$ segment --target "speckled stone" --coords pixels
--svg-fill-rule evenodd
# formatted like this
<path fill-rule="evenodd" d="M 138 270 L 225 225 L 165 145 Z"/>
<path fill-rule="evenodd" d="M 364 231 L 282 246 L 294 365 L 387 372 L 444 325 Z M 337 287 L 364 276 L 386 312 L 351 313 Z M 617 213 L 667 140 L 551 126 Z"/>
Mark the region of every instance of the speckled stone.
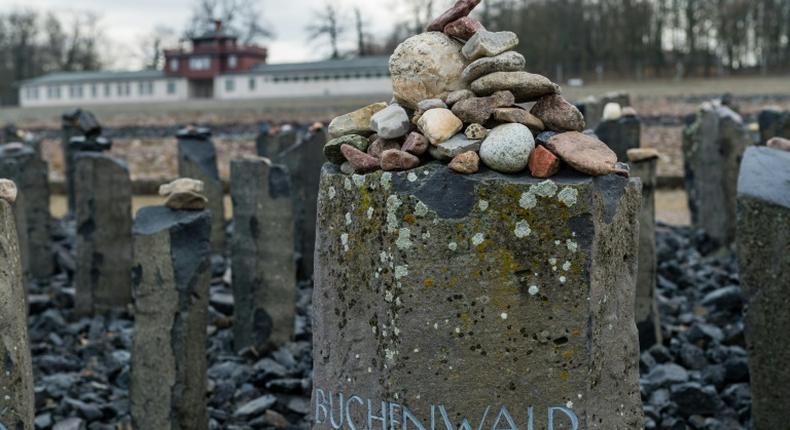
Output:
<path fill-rule="evenodd" d="M 567 132 L 555 135 L 548 139 L 546 147 L 566 163 L 580 172 L 594 176 L 601 176 L 610 174 L 616 169 L 617 157 L 615 153 L 597 138 L 578 132 Z"/>
<path fill-rule="evenodd" d="M 522 103 L 535 101 L 546 95 L 555 94 L 559 93 L 560 87 L 552 82 L 544 76 L 521 71 L 523 72 L 496 72 L 483 76 L 472 82 L 470 89 L 479 96 L 486 96 L 494 93 L 494 92 L 507 90 L 513 93 L 518 103 Z"/>
<path fill-rule="evenodd" d="M 417 132 L 411 132 L 407 137 L 401 149 L 411 154 L 419 156 L 425 153 L 428 149 L 430 143 L 426 137 L 421 134 Z"/>
<path fill-rule="evenodd" d="M 489 130 L 477 123 L 473 123 L 468 126 L 465 131 L 465 135 L 468 139 L 475 140 L 481 140 L 485 139 L 488 134 Z"/>
<path fill-rule="evenodd" d="M 467 16 L 458 19 L 446 25 L 443 30 L 444 33 L 454 38 L 465 41 L 474 36 L 474 34 L 481 30 L 485 30 L 484 26 L 476 19 Z"/>
<path fill-rule="evenodd" d="M 560 132 L 571 131 L 584 131 L 586 125 L 584 117 L 576 107 L 568 102 L 561 96 L 556 94 L 552 94 L 540 98 L 530 111 L 531 114 L 540 119 L 549 130 Z"/>
<path fill-rule="evenodd" d="M 329 125 L 329 132 L 330 138 L 335 138 L 349 134 L 368 134 L 372 133 L 370 126 L 371 117 L 377 112 L 387 107 L 387 102 L 382 102 L 370 105 L 350 113 L 334 118 Z"/>
<path fill-rule="evenodd" d="M 16 186 L 14 182 L 10 180 L 6 179 L 0 179 L 0 199 L 4 200 L 9 203 L 13 204 L 16 200 L 18 191 Z"/>
<path fill-rule="evenodd" d="M 468 60 L 473 61 L 483 57 L 493 57 L 515 48 L 519 42 L 518 36 L 514 33 L 509 31 L 493 32 L 485 30 L 479 30 L 466 43 L 461 52 Z"/>
<path fill-rule="evenodd" d="M 526 66 L 526 61 L 523 55 L 514 51 L 509 51 L 493 57 L 484 57 L 476 60 L 464 69 L 463 74 L 464 81 L 471 82 L 483 76 L 497 72 L 506 72 L 523 71 Z"/>
<path fill-rule="evenodd" d="M 370 144 L 368 139 L 363 136 L 351 134 L 353 135 L 346 135 L 330 140 L 324 145 L 323 152 L 328 161 L 339 165 L 346 161 L 346 160 L 342 153 L 341 148 L 342 144 L 348 144 L 364 152 L 367 151 Z"/>
<path fill-rule="evenodd" d="M 382 138 L 378 138 L 370 144 L 367 150 L 367 154 L 375 158 L 380 158 L 382 152 L 389 149 L 401 149 L 400 139 L 394 140 L 386 139 Z M 344 152 L 344 156 L 348 157 Z M 342 150 L 342 144 L 341 147 Z"/>
<path fill-rule="evenodd" d="M 459 133 L 447 141 L 437 145 L 432 145 L 429 149 L 431 156 L 440 161 L 447 162 L 451 161 L 453 158 L 462 153 L 470 151 L 478 151 L 480 147 L 481 141 L 469 139 L 463 134 Z"/>
<path fill-rule="evenodd" d="M 478 172 L 480 159 L 478 154 L 473 151 L 467 151 L 457 156 L 449 163 L 448 167 L 455 172 L 465 174 L 473 174 Z"/>
<path fill-rule="evenodd" d="M 438 404 L 449 417 L 465 417 L 485 429 L 510 427 L 505 416 L 513 419 L 513 428 L 527 429 L 531 409 L 536 430 L 548 428 L 548 407 L 554 407 L 554 424 L 571 429 L 566 411 L 580 423 L 595 423 L 599 429 L 635 429 L 644 426 L 638 371 L 638 344 L 633 312 L 638 226 L 636 220 L 640 199 L 638 182 L 613 175 L 595 179 L 565 172 L 549 183 L 526 174 L 508 176 L 488 170 L 472 175 L 458 175 L 439 163 L 433 162 L 405 173 L 375 172 L 345 189 L 346 178 L 331 164 L 323 169 L 319 206 L 313 328 L 314 373 L 312 402 L 316 428 L 330 428 L 330 401 L 337 409 L 340 393 L 351 405 L 346 418 L 361 428 L 368 419 L 367 401 L 373 406 L 392 405 L 399 419 L 407 407 L 416 422 L 430 423 L 432 406 L 439 421 Z M 355 222 L 344 223 L 348 213 Z"/>
<path fill-rule="evenodd" d="M 385 171 L 397 171 L 413 169 L 419 165 L 420 161 L 418 157 L 407 152 L 399 150 L 387 150 L 382 153 L 380 163 L 381 169 Z"/>
<path fill-rule="evenodd" d="M 512 123 L 498 126 L 491 130 L 481 146 L 480 151 L 480 156 L 483 162 L 491 169 L 505 173 L 518 173 L 527 167 L 530 154 L 535 147 L 534 137 L 528 127 L 521 124 Z"/>
<path fill-rule="evenodd" d="M 343 144 L 341 147 L 341 151 L 345 157 L 357 173 L 366 173 L 380 169 L 380 163 L 378 158 L 361 151 L 351 145 Z M 398 148 L 392 148 L 395 149 L 399 149 L 399 145 Z"/>
<path fill-rule="evenodd" d="M 459 131 L 463 128 L 463 122 L 452 112 L 447 109 L 431 109 L 424 114 L 420 119 L 418 123 L 418 127 L 425 137 L 434 145 L 447 141 Z"/>

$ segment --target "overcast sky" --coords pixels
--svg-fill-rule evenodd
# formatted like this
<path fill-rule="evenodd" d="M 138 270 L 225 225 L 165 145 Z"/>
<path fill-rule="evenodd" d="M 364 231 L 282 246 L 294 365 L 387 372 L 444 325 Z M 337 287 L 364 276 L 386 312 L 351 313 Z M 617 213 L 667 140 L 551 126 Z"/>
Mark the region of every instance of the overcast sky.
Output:
<path fill-rule="evenodd" d="M 137 40 L 158 25 L 164 25 L 182 31 L 191 13 L 194 0 L 0 0 L 0 12 L 16 8 L 33 8 L 39 10 L 67 14 L 74 11 L 88 10 L 100 13 L 100 25 L 108 40 L 107 46 L 113 46 L 112 55 L 115 68 L 127 68 L 139 64 Z M 265 43 L 270 49 L 270 62 L 275 63 L 313 60 L 325 58 L 328 52 L 325 45 L 307 41 L 305 29 L 313 15 L 313 11 L 318 9 L 324 4 L 324 0 L 262 0 L 264 17 L 276 35 L 275 39 Z M 329 0 L 344 10 L 351 24 L 353 6 L 359 6 L 370 23 L 369 31 L 381 37 L 393 27 L 392 19 L 401 20 L 402 16 L 394 11 L 402 2 L 395 0 Z M 347 48 L 353 46 L 353 31 L 349 31 L 345 36 Z"/>

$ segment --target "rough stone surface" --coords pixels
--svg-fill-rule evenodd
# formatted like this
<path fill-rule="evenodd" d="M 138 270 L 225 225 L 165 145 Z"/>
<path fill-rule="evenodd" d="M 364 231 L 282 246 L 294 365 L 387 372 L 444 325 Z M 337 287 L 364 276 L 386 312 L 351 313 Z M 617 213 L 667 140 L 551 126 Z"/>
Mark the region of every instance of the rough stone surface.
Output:
<path fill-rule="evenodd" d="M 465 123 L 475 123 L 484 124 L 493 114 L 495 109 L 503 107 L 511 106 L 515 103 L 515 99 L 512 93 L 508 91 L 499 91 L 488 97 L 473 97 L 460 101 L 453 105 L 452 111 L 459 119 Z"/>
<path fill-rule="evenodd" d="M 389 65 L 395 99 L 404 106 L 414 110 L 420 101 L 439 97 L 446 93 L 465 88 L 461 76 L 468 63 L 461 53 L 461 45 L 445 34 L 436 32 L 430 32 L 414 36 L 401 43 L 395 50 L 390 59 Z"/>
<path fill-rule="evenodd" d="M 558 93 L 560 90 L 559 86 L 544 76 L 521 71 L 523 72 L 497 72 L 486 75 L 472 82 L 471 86 L 471 90 L 479 96 L 486 96 L 498 91 L 511 91 L 514 95 L 518 103 L 530 102 L 535 101 L 544 96 Z"/>
<path fill-rule="evenodd" d="M 584 131 L 586 123 L 583 116 L 579 110 L 573 105 L 566 101 L 562 96 L 554 94 L 543 97 L 534 105 L 530 112 L 544 123 L 547 129 L 559 132 L 572 131 Z"/>
<path fill-rule="evenodd" d="M 447 141 L 437 145 L 431 145 L 429 151 L 432 157 L 440 161 L 448 162 L 457 156 L 465 152 L 471 151 L 475 152 L 479 150 L 481 142 L 480 140 L 473 140 L 468 138 L 463 134 L 459 133 Z"/>
<path fill-rule="evenodd" d="M 787 287 L 790 283 L 790 261 L 787 257 L 790 246 L 790 233 L 787 228 L 790 217 L 790 193 L 787 188 L 790 183 L 790 153 L 767 148 L 753 148 L 746 149 L 741 167 L 738 188 L 738 224 L 737 247 L 741 281 L 746 300 L 746 336 L 749 354 L 749 365 L 752 387 L 752 408 L 755 428 L 783 428 L 790 422 L 790 412 L 784 399 L 790 398 L 790 368 L 786 365 L 790 359 L 790 342 L 787 337 L 777 334 L 790 332 L 790 314 L 787 310 L 788 293 Z"/>
<path fill-rule="evenodd" d="M 376 170 L 380 167 L 378 158 L 361 151 L 350 145 L 344 144 L 341 147 L 341 151 L 353 168 L 356 173 L 367 173 Z M 377 151 L 379 155 L 386 149 L 382 148 L 381 151 Z M 399 149 L 400 145 L 396 144 L 397 148 L 394 149 Z M 376 141 L 381 143 L 382 139 Z M 377 145 L 375 141 L 373 145 Z"/>
<path fill-rule="evenodd" d="M 448 167 L 455 172 L 465 174 L 473 174 L 478 172 L 480 159 L 478 154 L 472 150 L 458 155 L 449 163 Z"/>
<path fill-rule="evenodd" d="M 199 193 L 191 191 L 183 191 L 177 192 L 168 195 L 164 203 L 165 207 L 176 210 L 205 210 L 208 206 L 208 199 L 203 195 Z"/>
<path fill-rule="evenodd" d="M 458 19 L 446 25 L 443 30 L 444 33 L 451 37 L 465 41 L 474 36 L 478 31 L 485 30 L 484 26 L 476 19 L 467 16 Z"/>
<path fill-rule="evenodd" d="M 166 184 L 162 184 L 159 188 L 158 192 L 160 196 L 167 196 L 174 193 L 181 192 L 188 192 L 203 193 L 205 187 L 203 182 L 199 180 L 188 178 L 179 178 Z"/>
<path fill-rule="evenodd" d="M 423 114 L 418 123 L 418 127 L 425 137 L 429 140 L 431 144 L 436 145 L 446 141 L 452 137 L 463 128 L 463 122 L 451 111 L 447 109 L 432 109 Z"/>
<path fill-rule="evenodd" d="M 389 171 L 409 170 L 418 166 L 420 162 L 419 158 L 407 152 L 393 149 L 382 152 L 380 163 L 382 170 Z"/>
<path fill-rule="evenodd" d="M 0 199 L 4 200 L 9 203 L 14 204 L 17 198 L 18 192 L 16 185 L 12 180 L 4 179 L 0 179 Z"/>
<path fill-rule="evenodd" d="M 557 174 L 560 168 L 560 159 L 542 145 L 537 145 L 530 155 L 528 165 L 529 170 L 532 176 L 538 178 L 548 178 Z"/>
<path fill-rule="evenodd" d="M 484 164 L 490 168 L 502 173 L 518 173 L 527 167 L 530 154 L 535 149 L 535 142 L 531 130 L 522 124 L 503 124 L 491 130 L 486 138 L 482 143 L 480 149 L 480 156 Z"/>
<path fill-rule="evenodd" d="M 451 107 L 458 102 L 468 98 L 475 97 L 475 93 L 470 90 L 466 89 L 454 91 L 448 94 L 445 99 L 446 104 Z"/>
<path fill-rule="evenodd" d="M 466 129 L 464 134 L 468 139 L 475 140 L 483 140 L 488 134 L 489 130 L 477 123 L 471 123 Z"/>
<path fill-rule="evenodd" d="M 685 182 L 692 225 L 705 231 L 711 238 L 722 246 L 727 246 L 735 241 L 736 229 L 736 209 L 737 181 L 741 157 L 750 139 L 740 116 L 728 108 L 707 103 L 703 105 L 698 112 L 696 121 L 685 130 L 683 144 Z"/>
<path fill-rule="evenodd" d="M 417 132 L 411 132 L 407 137 L 401 149 L 411 154 L 419 156 L 425 153 L 428 149 L 430 143 L 426 137 L 421 134 Z M 398 149 L 396 148 L 386 148 L 389 149 Z"/>
<path fill-rule="evenodd" d="M 235 299 L 234 318 L 234 346 L 238 351 L 251 346 L 261 350 L 269 347 L 278 347 L 293 338 L 296 301 L 296 268 L 294 262 L 294 216 L 289 174 L 285 167 L 271 164 L 266 159 L 243 159 L 231 161 L 231 190 L 234 218 L 234 233 L 231 246 L 233 295 Z"/>
<path fill-rule="evenodd" d="M 342 145 L 346 144 L 354 147 L 366 153 L 370 143 L 366 137 L 359 135 L 345 135 L 338 138 L 329 140 L 323 147 L 323 153 L 327 160 L 335 164 L 339 165 L 346 161 L 341 149 Z"/>
<path fill-rule="evenodd" d="M 76 269 L 75 278 L 76 291 L 75 306 L 77 312 L 84 315 L 100 314 L 112 309 L 125 309 L 132 301 L 131 275 L 133 259 L 132 252 L 132 188 L 128 169 L 125 163 L 112 157 L 98 153 L 82 153 L 75 157 L 75 183 L 76 199 L 75 220 L 77 232 L 75 246 Z"/>
<path fill-rule="evenodd" d="M 10 144 L 0 146 L 0 178 L 6 178 L 14 181 L 17 187 L 17 199 L 14 205 L 20 237 L 19 244 L 22 251 L 22 259 L 23 271 L 33 279 L 44 279 L 52 274 L 54 265 L 51 246 L 49 202 L 50 198 L 47 163 L 38 157 L 30 147 L 23 147 L 17 151 L 9 151 Z"/>
<path fill-rule="evenodd" d="M 134 227 L 135 265 L 133 283 L 135 302 L 135 334 L 131 353 L 130 405 L 133 428 L 142 429 L 207 430 L 208 426 L 206 403 L 206 332 L 209 296 L 211 215 L 208 211 L 174 211 L 163 206 L 145 207 L 138 211 Z"/>
<path fill-rule="evenodd" d="M 518 36 L 514 33 L 509 31 L 493 32 L 482 30 L 477 32 L 467 41 L 462 50 L 462 53 L 468 60 L 473 61 L 483 57 L 493 57 L 515 48 L 519 42 Z"/>
<path fill-rule="evenodd" d="M 196 179 L 203 182 L 205 189 L 204 194 L 208 201 L 208 208 L 210 209 L 212 225 L 211 238 L 212 251 L 216 254 L 222 254 L 225 246 L 225 227 L 224 190 L 222 182 L 219 177 L 215 147 L 208 133 L 194 134 L 182 131 L 177 135 L 178 141 L 178 168 L 180 177 Z"/>
<path fill-rule="evenodd" d="M 365 107 L 350 113 L 334 118 L 329 125 L 329 137 L 334 138 L 349 134 L 359 134 L 363 135 L 372 133 L 370 126 L 372 116 L 383 109 L 387 108 L 387 102 L 380 102 Z"/>
<path fill-rule="evenodd" d="M 775 137 L 768 140 L 767 145 L 768 147 L 785 151 L 790 151 L 790 139 L 788 139 L 777 137 Z"/>
<path fill-rule="evenodd" d="M 639 237 L 638 271 L 636 281 L 636 297 L 635 314 L 637 327 L 639 332 L 640 350 L 645 351 L 654 345 L 663 343 L 656 294 L 657 264 L 656 241 L 655 192 L 657 181 L 657 157 L 643 157 L 638 152 L 629 158 L 631 170 L 630 176 L 639 178 L 642 183 L 642 207 L 639 217 L 640 232 Z"/>
<path fill-rule="evenodd" d="M 464 81 L 470 83 L 479 78 L 486 75 L 497 72 L 510 72 L 523 71 L 526 66 L 526 61 L 523 55 L 514 51 L 510 51 L 491 57 L 485 57 L 475 60 L 464 69 L 463 74 Z"/>
<path fill-rule="evenodd" d="M 267 129 L 259 135 L 256 141 L 256 155 L 268 158 L 276 158 L 278 155 L 292 147 L 297 143 L 298 139 L 296 131 L 291 126 L 284 126 L 278 129 Z M 372 133 L 369 129 L 369 120 L 361 134 L 368 134 Z"/>
<path fill-rule="evenodd" d="M 286 165 L 291 173 L 291 183 L 295 200 L 294 205 L 296 240 L 297 245 L 296 250 L 299 254 L 298 263 L 298 278 L 306 280 L 312 279 L 314 255 L 316 218 L 317 214 L 317 199 L 319 187 L 321 167 L 325 161 L 322 152 L 323 147 L 327 140 L 326 132 L 321 129 L 314 129 L 304 136 L 301 144 L 277 159 L 277 163 Z M 299 168 L 296 168 L 292 160 L 292 156 L 299 155 Z"/>
<path fill-rule="evenodd" d="M 380 138 L 377 137 L 370 145 L 367 150 L 367 154 L 377 159 L 380 158 L 382 152 L 389 149 L 401 149 L 401 139 L 393 139 L 395 140 Z M 342 151 L 342 145 L 341 147 L 341 153 Z M 355 147 L 352 148 L 356 149 Z"/>
<path fill-rule="evenodd" d="M 479 4 L 481 0 L 457 0 L 452 7 L 444 12 L 427 26 L 426 31 L 441 31 L 449 24 L 461 18 L 468 16 L 473 9 Z"/>
<path fill-rule="evenodd" d="M 0 274 L 0 356 L 3 364 L 0 374 L 0 428 L 11 430 L 34 430 L 35 405 L 33 387 L 33 377 L 27 323 L 27 299 L 18 244 L 14 210 L 9 202 L 0 199 L 0 256 L 2 263 Z"/>
<path fill-rule="evenodd" d="M 613 150 L 620 161 L 624 161 L 628 160 L 628 150 L 641 147 L 641 121 L 638 117 L 632 116 L 627 116 L 614 120 L 604 120 L 595 128 L 595 134 Z"/>
<path fill-rule="evenodd" d="M 638 347 L 633 308 L 638 233 L 637 218 L 640 196 L 638 182 L 612 175 L 596 179 L 570 173 L 549 183 L 524 175 L 508 176 L 489 171 L 460 177 L 436 162 L 407 173 L 372 173 L 348 189 L 343 186 L 347 178 L 329 164 L 324 168 L 319 203 L 318 258 L 314 296 L 314 358 L 313 409 L 314 428 L 330 428 L 330 395 L 335 406 L 341 393 L 348 401 L 356 396 L 375 413 L 403 421 L 404 415 L 428 426 L 433 404 L 436 420 L 452 417 L 453 428 L 465 418 L 484 428 L 496 428 L 512 417 L 514 427 L 527 429 L 531 409 L 535 428 L 547 428 L 550 406 L 556 428 L 572 429 L 570 415 L 596 429 L 636 429 L 643 424 L 638 372 Z M 367 407 L 351 406 L 347 417 L 360 426 L 368 419 Z M 346 225 L 347 212 L 355 222 Z"/>
<path fill-rule="evenodd" d="M 519 123 L 525 125 L 535 131 L 542 131 L 546 128 L 541 120 L 525 109 L 517 108 L 500 108 L 495 110 L 493 116 L 495 120 L 503 122 L 514 123 Z"/>
<path fill-rule="evenodd" d="M 613 151 L 597 138 L 577 132 L 568 132 L 555 135 L 548 139 L 546 147 L 550 150 L 562 160 L 575 169 L 583 173 L 594 176 L 599 176 L 606 175 L 614 171 L 616 167 L 617 158 Z"/>
<path fill-rule="evenodd" d="M 411 126 L 409 116 L 403 108 L 397 104 L 393 104 L 375 113 L 371 118 L 370 125 L 370 129 L 377 133 L 380 138 L 389 139 L 396 139 L 407 134 Z"/>

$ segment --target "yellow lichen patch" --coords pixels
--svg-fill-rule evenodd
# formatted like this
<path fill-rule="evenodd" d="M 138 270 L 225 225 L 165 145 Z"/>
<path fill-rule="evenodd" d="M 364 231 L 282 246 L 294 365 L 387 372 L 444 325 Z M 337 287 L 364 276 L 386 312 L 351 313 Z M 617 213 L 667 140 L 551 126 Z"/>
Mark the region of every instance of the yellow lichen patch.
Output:
<path fill-rule="evenodd" d="M 409 224 L 413 224 L 412 225 L 416 223 L 416 217 L 412 214 L 407 214 L 403 216 L 403 221 Z"/>
<path fill-rule="evenodd" d="M 570 360 L 574 355 L 574 350 L 572 349 L 562 353 L 563 358 L 567 359 L 565 360 Z"/>
<path fill-rule="evenodd" d="M 559 376 L 562 381 L 568 381 L 569 377 L 569 372 L 565 370 L 561 371 L 560 370 Z"/>
<path fill-rule="evenodd" d="M 424 278 L 423 285 L 427 288 L 431 288 L 434 286 L 434 282 L 433 278 L 426 278 L 425 280 Z"/>

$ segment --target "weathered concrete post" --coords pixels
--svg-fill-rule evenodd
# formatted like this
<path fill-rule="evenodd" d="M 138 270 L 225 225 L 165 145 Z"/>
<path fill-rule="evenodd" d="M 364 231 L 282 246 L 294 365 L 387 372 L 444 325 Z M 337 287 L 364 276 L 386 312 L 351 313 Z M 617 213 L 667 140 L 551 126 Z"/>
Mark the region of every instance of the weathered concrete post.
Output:
<path fill-rule="evenodd" d="M 0 257 L 4 267 L 0 271 L 0 357 L 3 363 L 0 372 L 0 422 L 0 428 L 12 430 L 34 430 L 34 408 L 33 377 L 27 326 L 27 301 L 18 246 L 14 212 L 12 207 L 17 191 L 13 183 L 5 180 L 0 180 Z"/>
<path fill-rule="evenodd" d="M 752 147 L 746 151 L 740 173 L 738 189 L 738 229 L 737 248 L 741 282 L 746 298 L 746 334 L 749 356 L 754 424 L 756 429 L 771 429 L 786 428 L 790 418 L 787 400 L 790 396 L 790 341 L 785 334 L 790 332 L 790 297 L 787 290 L 790 285 L 790 202 L 790 152 L 761 147 Z"/>
<path fill-rule="evenodd" d="M 780 137 L 790 139 L 790 111 L 783 111 L 777 108 L 769 108 L 760 112 L 758 116 L 758 122 L 760 130 L 760 144 L 765 145 L 768 140 L 774 137 Z"/>
<path fill-rule="evenodd" d="M 614 175 L 594 178 L 567 171 L 543 182 L 528 175 L 507 176 L 489 171 L 470 176 L 456 175 L 441 164 L 434 162 L 407 172 L 344 176 L 335 165 L 324 166 L 319 201 L 314 302 L 314 428 L 384 428 L 396 422 L 414 428 L 478 426 L 482 428 L 629 429 L 642 427 L 643 417 L 637 368 L 638 342 L 633 310 L 638 244 L 639 182 Z"/>
<path fill-rule="evenodd" d="M 296 302 L 296 271 L 294 259 L 294 223 L 289 174 L 285 166 L 271 165 L 268 159 L 256 158 L 231 161 L 231 190 L 235 228 L 231 244 L 233 291 L 235 300 L 234 317 L 234 345 L 237 350 L 252 346 L 260 349 L 270 346 L 280 346 L 293 337 Z"/>
<path fill-rule="evenodd" d="M 219 176 L 215 147 L 211 139 L 211 132 L 205 128 L 187 128 L 178 132 L 177 136 L 178 142 L 179 176 L 199 180 L 204 183 L 205 191 L 211 213 L 212 224 L 211 235 L 212 253 L 217 254 L 223 254 L 225 244 L 225 225 L 224 194 L 223 185 Z"/>
<path fill-rule="evenodd" d="M 631 176 L 640 178 L 642 185 L 642 207 L 639 217 L 640 232 L 639 237 L 639 246 L 638 269 L 636 283 L 636 301 L 635 312 L 637 328 L 639 333 L 640 349 L 644 351 L 654 345 L 662 342 L 662 336 L 659 315 L 655 296 L 657 264 L 655 226 L 655 191 L 657 180 L 657 165 L 659 154 L 653 149 L 631 149 L 627 154 L 631 168 Z"/>
<path fill-rule="evenodd" d="M 750 140 L 741 117 L 729 108 L 714 102 L 703 104 L 698 112 L 696 121 L 685 130 L 683 146 L 684 158 L 685 182 L 691 216 L 692 226 L 705 230 L 709 237 L 722 246 L 728 246 L 734 242 L 736 226 L 736 201 L 738 172 L 742 155 Z"/>
<path fill-rule="evenodd" d="M 206 357 L 205 348 L 210 276 L 210 239 L 211 223 L 209 211 L 174 210 L 159 206 L 143 208 L 138 212 L 134 227 L 135 265 L 134 271 L 135 333 L 133 345 L 130 396 L 132 423 L 135 430 L 159 429 L 188 430 L 209 428 L 206 406 Z"/>
<path fill-rule="evenodd" d="M 321 167 L 325 160 L 323 153 L 323 148 L 327 141 L 326 129 L 317 125 L 313 126 L 304 139 L 303 150 L 303 163 L 300 175 L 303 189 L 304 205 L 301 236 L 301 249 L 302 255 L 298 272 L 300 279 L 309 279 L 313 278 L 317 212 L 317 206 L 321 174 Z"/>
<path fill-rule="evenodd" d="M 19 227 L 26 229 L 18 234 L 26 238 L 21 241 L 25 244 L 26 252 L 26 260 L 22 262 L 26 272 L 34 279 L 42 279 L 51 275 L 53 270 L 53 260 L 51 248 L 50 225 L 48 167 L 47 163 L 38 157 L 32 148 L 19 144 L 0 145 L 0 176 L 12 179 L 18 187 L 21 201 L 16 212 L 24 211 L 25 222 L 18 219 Z"/>
<path fill-rule="evenodd" d="M 68 209 L 69 214 L 73 214 L 75 209 L 74 188 L 74 171 L 75 167 L 74 158 L 81 149 L 77 143 L 71 141 L 73 137 L 82 137 L 86 139 L 96 139 L 101 133 L 101 127 L 94 115 L 90 112 L 77 109 L 62 114 L 62 147 L 65 179 Z"/>
<path fill-rule="evenodd" d="M 132 302 L 131 282 L 132 254 L 132 201 L 131 182 L 126 164 L 118 159 L 98 153 L 85 152 L 77 155 L 75 159 L 76 241 L 75 245 L 76 265 L 75 283 L 76 287 L 75 307 L 78 313 L 85 314 L 101 313 L 114 308 L 124 308 Z"/>
<path fill-rule="evenodd" d="M 616 119 L 602 121 L 595 129 L 595 134 L 613 150 L 620 161 L 624 161 L 628 160 L 627 153 L 629 149 L 639 148 L 641 141 L 641 123 L 640 118 L 634 115 L 626 115 Z"/>

